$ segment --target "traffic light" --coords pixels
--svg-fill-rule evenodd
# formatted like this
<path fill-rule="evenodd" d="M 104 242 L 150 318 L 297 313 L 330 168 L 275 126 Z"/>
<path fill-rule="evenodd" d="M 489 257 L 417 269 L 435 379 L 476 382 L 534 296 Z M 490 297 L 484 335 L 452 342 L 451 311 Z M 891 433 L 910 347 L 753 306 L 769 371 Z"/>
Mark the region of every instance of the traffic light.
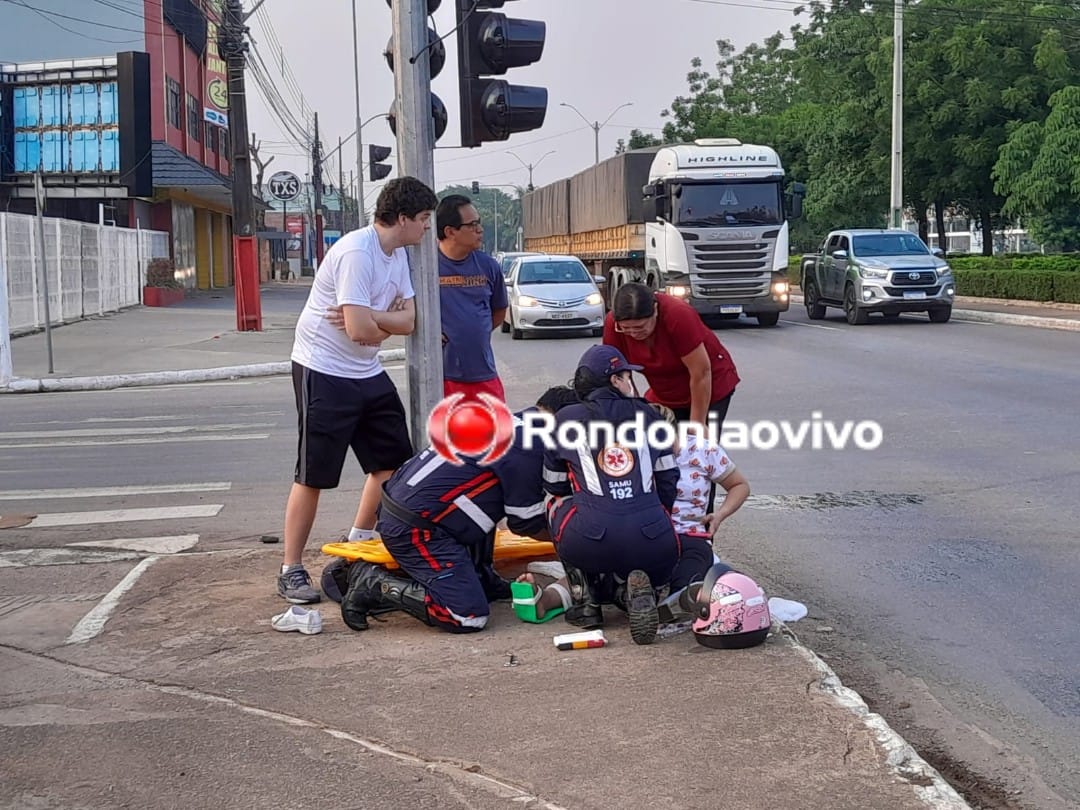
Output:
<path fill-rule="evenodd" d="M 480 195 L 480 185 L 478 181 L 472 181 L 471 190 L 472 194 L 476 195 Z"/>
<path fill-rule="evenodd" d="M 548 101 L 547 88 L 514 85 L 504 80 L 485 77 L 504 75 L 509 69 L 533 64 L 542 57 L 547 29 L 544 22 L 511 18 L 501 13 L 479 10 L 502 7 L 507 0 L 456 0 L 457 33 L 462 147 L 476 147 L 487 141 L 505 141 L 511 134 L 539 129 L 544 123 Z"/>
<path fill-rule="evenodd" d="M 386 160 L 392 152 L 392 148 L 373 144 L 369 144 L 369 181 L 376 182 L 383 179 L 389 175 L 392 169 L 390 165 L 383 164 L 382 161 Z"/>
<path fill-rule="evenodd" d="M 446 51 L 442 39 L 432 27 L 427 27 L 428 51 L 429 79 L 435 79 L 441 72 L 446 62 Z M 431 93 L 432 113 L 435 142 L 443 135 L 447 127 L 448 117 L 445 105 L 436 94 Z M 384 52 L 384 57 L 392 73 L 394 72 L 394 37 L 391 35 Z M 397 114 L 395 101 L 388 112 L 388 122 L 392 132 L 396 136 L 396 122 Z M 427 0 L 427 14 L 432 16 L 441 4 L 441 0 Z M 393 0 L 387 0 L 387 5 L 393 8 Z"/>

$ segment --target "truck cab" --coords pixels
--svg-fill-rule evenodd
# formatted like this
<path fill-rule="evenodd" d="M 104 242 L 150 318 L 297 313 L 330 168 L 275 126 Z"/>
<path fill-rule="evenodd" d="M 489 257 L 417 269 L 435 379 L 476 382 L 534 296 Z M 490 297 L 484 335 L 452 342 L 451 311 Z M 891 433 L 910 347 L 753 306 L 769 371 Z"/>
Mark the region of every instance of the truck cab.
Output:
<path fill-rule="evenodd" d="M 644 191 L 647 219 L 645 268 L 661 277 L 666 291 L 687 301 L 706 320 L 752 316 L 763 326 L 774 326 L 789 304 L 787 274 L 789 247 L 789 220 L 801 216 L 803 187 L 795 183 L 791 197 L 785 196 L 785 173 L 778 154 L 770 147 L 742 143 L 735 139 L 700 139 L 691 144 L 665 146 L 656 152 Z"/>

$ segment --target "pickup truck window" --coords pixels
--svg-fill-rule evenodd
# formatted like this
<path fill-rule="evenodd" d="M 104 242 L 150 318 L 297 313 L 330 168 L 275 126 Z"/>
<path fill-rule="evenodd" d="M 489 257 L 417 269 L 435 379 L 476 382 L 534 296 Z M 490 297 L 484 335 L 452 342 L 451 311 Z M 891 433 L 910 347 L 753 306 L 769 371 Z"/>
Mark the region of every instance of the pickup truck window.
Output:
<path fill-rule="evenodd" d="M 718 227 L 742 225 L 781 224 L 781 206 L 779 185 L 775 183 L 732 182 L 711 184 L 684 184 L 676 203 L 675 224 L 690 227 Z"/>
<path fill-rule="evenodd" d="M 890 234 L 881 234 L 859 235 L 854 237 L 854 255 L 864 257 L 872 257 L 906 255 L 929 255 L 929 251 L 923 242 L 914 234 Z"/>

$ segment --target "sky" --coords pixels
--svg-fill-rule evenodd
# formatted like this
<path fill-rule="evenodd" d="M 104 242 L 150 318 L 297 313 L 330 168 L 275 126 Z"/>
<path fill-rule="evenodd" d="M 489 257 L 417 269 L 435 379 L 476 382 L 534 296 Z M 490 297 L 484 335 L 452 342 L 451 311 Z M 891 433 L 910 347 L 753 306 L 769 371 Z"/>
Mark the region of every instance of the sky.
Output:
<path fill-rule="evenodd" d="M 431 86 L 449 110 L 449 127 L 436 145 L 435 191 L 452 184 L 527 186 L 530 174 L 522 163 L 534 165 L 533 182 L 538 187 L 581 171 L 594 163 L 595 135 L 590 123 L 610 121 L 600 131 L 600 159 L 613 155 L 618 138 L 628 139 L 633 128 L 659 135 L 664 123 L 661 113 L 676 97 L 688 93 L 687 74 L 696 55 L 712 73 L 717 59 L 716 39 L 727 38 L 739 49 L 802 21 L 792 14 L 799 0 L 508 0 L 496 11 L 515 18 L 541 20 L 547 25 L 545 53 L 537 64 L 510 70 L 503 78 L 512 83 L 545 87 L 550 95 L 544 127 L 474 149 L 460 149 L 455 23 L 455 0 L 442 0 L 433 18 L 438 33 L 446 37 L 446 64 Z M 312 113 L 318 111 L 324 152 L 331 152 L 355 130 L 356 114 L 352 13 L 354 0 L 265 0 L 248 22 L 253 48 L 252 61 L 261 60 L 295 125 L 311 131 Z M 142 47 L 143 0 L 0 0 L 0 63 L 105 55 Z M 392 12 L 387 0 L 356 0 L 361 117 L 364 122 L 389 110 L 394 98 L 394 77 L 383 55 L 392 34 Z M 261 141 L 260 157 L 275 156 L 266 176 L 283 169 L 308 177 L 308 157 L 297 141 L 304 137 L 281 122 L 248 70 L 249 128 Z M 364 159 L 368 143 L 397 146 L 384 117 L 363 126 Z M 341 150 L 346 180 L 358 161 L 354 139 Z M 380 185 L 364 180 L 366 209 L 372 210 Z M 326 182 L 338 185 L 338 154 L 329 161 Z M 251 10 L 257 0 L 244 0 L 244 9 Z"/>
<path fill-rule="evenodd" d="M 435 146 L 435 191 L 451 184 L 528 184 L 529 173 L 522 163 L 534 165 L 533 181 L 536 188 L 578 172 L 594 163 L 595 134 L 589 124 L 614 118 L 600 130 L 600 160 L 613 155 L 618 138 L 628 139 L 633 127 L 659 135 L 665 121 L 659 114 L 688 89 L 686 78 L 692 58 L 699 55 L 710 72 L 714 72 L 717 39 L 728 38 L 740 49 L 779 30 L 786 32 L 797 20 L 791 12 L 796 3 L 768 0 L 509 0 L 498 11 L 510 17 L 545 21 L 547 28 L 545 52 L 538 64 L 510 70 L 503 78 L 514 83 L 548 88 L 548 112 L 543 128 L 473 149 L 461 149 L 460 142 L 455 35 L 446 38 L 446 65 L 431 86 L 450 112 L 448 128 Z M 307 116 L 318 110 L 321 139 L 329 152 L 355 129 L 356 112 L 351 0 L 267 0 L 249 22 L 251 36 L 281 92 L 299 118 L 301 93 Z M 394 77 L 382 54 L 392 34 L 392 12 L 386 0 L 356 0 L 362 122 L 389 110 L 394 98 Z M 249 125 L 263 143 L 262 155 L 277 154 L 266 174 L 286 168 L 306 177 L 309 165 L 256 89 L 249 98 Z M 385 118 L 378 118 L 362 127 L 365 165 L 367 143 L 397 147 Z M 443 0 L 433 18 L 439 35 L 445 35 L 456 26 L 454 0 Z M 342 149 L 346 181 L 356 165 L 355 142 L 350 140 Z M 365 178 L 365 202 L 370 212 L 381 183 L 373 184 Z M 283 51 L 289 80 L 282 77 L 280 58 Z M 336 183 L 338 164 L 332 162 L 329 179 Z M 577 108 L 588 122 L 571 109 L 559 105 L 564 102 Z M 629 101 L 633 106 L 615 111 Z"/>

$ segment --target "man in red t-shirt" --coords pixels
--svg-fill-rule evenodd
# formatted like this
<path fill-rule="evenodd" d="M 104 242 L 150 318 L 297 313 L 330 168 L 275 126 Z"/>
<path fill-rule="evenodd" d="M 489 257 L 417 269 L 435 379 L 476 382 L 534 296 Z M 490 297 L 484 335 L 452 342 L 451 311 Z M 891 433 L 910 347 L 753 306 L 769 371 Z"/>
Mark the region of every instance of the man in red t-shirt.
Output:
<path fill-rule="evenodd" d="M 730 354 L 691 306 L 678 298 L 655 292 L 645 284 L 631 283 L 619 288 L 605 322 L 603 342 L 620 350 L 630 363 L 642 366 L 649 388 L 645 398 L 671 408 L 679 420 L 695 422 L 707 428 L 713 419 L 719 437 L 729 406 L 731 397 L 740 379 Z"/>

